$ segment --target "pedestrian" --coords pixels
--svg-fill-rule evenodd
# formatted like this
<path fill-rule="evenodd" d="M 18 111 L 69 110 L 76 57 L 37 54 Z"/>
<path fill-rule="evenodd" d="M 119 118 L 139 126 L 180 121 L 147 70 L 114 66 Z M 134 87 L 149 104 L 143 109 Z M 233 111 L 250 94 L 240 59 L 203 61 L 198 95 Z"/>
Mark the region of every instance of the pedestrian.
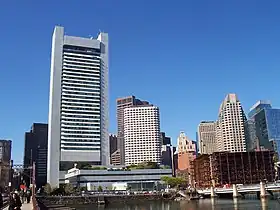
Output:
<path fill-rule="evenodd" d="M 30 203 L 31 197 L 31 193 L 30 189 L 27 189 L 26 193 L 27 203 Z"/>
<path fill-rule="evenodd" d="M 26 197 L 25 192 L 22 188 L 19 194 L 20 198 L 22 203 L 25 203 L 25 199 Z"/>
<path fill-rule="evenodd" d="M 3 202 L 3 197 L 1 191 L 0 194 L 0 209 L 3 208 L 4 203 Z"/>
<path fill-rule="evenodd" d="M 11 195 L 10 198 L 9 210 L 20 210 L 22 205 L 20 198 L 17 194 L 15 194 L 15 193 Z"/>

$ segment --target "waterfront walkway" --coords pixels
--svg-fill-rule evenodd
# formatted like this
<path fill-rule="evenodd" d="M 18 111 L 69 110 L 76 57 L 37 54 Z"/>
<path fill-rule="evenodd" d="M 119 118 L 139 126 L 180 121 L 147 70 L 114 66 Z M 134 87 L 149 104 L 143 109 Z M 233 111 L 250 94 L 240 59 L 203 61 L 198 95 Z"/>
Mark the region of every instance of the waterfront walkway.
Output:
<path fill-rule="evenodd" d="M 32 203 L 24 203 L 21 208 L 21 210 L 32 210 Z M 7 210 L 10 208 L 8 207 L 7 207 L 3 210 Z"/>

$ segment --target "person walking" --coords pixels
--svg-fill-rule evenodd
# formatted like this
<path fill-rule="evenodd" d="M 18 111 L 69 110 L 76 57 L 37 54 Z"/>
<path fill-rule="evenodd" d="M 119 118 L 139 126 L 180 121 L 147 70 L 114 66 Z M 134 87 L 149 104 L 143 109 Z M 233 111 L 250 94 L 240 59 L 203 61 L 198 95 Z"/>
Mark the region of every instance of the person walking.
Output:
<path fill-rule="evenodd" d="M 27 203 L 30 203 L 31 197 L 31 193 L 30 189 L 27 189 L 26 194 Z"/>
<path fill-rule="evenodd" d="M 3 197 L 1 191 L 0 194 L 0 209 L 3 208 L 4 203 L 3 202 Z"/>
<path fill-rule="evenodd" d="M 20 198 L 22 203 L 25 203 L 25 197 L 26 199 L 25 192 L 22 188 L 19 194 Z"/>
<path fill-rule="evenodd" d="M 9 210 L 21 210 L 22 203 L 21 202 L 20 197 L 16 194 L 15 193 L 11 195 L 10 198 Z"/>

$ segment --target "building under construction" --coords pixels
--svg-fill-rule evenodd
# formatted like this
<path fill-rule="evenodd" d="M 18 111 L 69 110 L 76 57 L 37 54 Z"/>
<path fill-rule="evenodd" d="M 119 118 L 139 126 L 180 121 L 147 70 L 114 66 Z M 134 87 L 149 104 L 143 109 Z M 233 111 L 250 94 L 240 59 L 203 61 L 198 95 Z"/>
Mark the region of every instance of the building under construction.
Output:
<path fill-rule="evenodd" d="M 211 186 L 211 180 L 210 159 L 210 155 L 206 154 L 205 154 L 198 156 L 194 161 L 194 172 L 196 187 L 206 188 L 210 186 Z"/>
<path fill-rule="evenodd" d="M 210 187 L 212 183 L 214 186 L 219 187 L 223 186 L 226 184 L 255 184 L 261 181 L 266 181 L 270 182 L 274 181 L 275 176 L 274 161 L 273 163 L 274 151 L 253 151 L 251 152 L 238 152 L 234 153 L 226 152 L 216 152 L 210 155 L 204 155 L 199 157 L 195 162 L 195 174 L 196 182 L 198 187 Z"/>

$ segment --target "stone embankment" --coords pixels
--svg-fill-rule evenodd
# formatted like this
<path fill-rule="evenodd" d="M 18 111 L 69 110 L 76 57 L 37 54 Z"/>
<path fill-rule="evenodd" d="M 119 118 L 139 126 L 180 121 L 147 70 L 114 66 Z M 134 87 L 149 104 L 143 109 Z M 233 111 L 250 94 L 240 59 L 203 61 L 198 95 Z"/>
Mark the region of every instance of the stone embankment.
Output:
<path fill-rule="evenodd" d="M 171 200 L 175 199 L 173 194 L 168 194 L 164 193 L 166 194 L 150 194 L 128 195 L 96 195 L 74 196 L 46 196 L 42 197 L 38 196 L 37 199 L 38 204 L 40 204 L 41 208 L 42 210 L 43 206 L 52 208 L 62 209 L 62 207 L 74 205 L 95 204 L 99 204 L 100 202 L 101 201 L 107 204 L 112 203 L 126 203 L 136 201 L 158 200 Z"/>

